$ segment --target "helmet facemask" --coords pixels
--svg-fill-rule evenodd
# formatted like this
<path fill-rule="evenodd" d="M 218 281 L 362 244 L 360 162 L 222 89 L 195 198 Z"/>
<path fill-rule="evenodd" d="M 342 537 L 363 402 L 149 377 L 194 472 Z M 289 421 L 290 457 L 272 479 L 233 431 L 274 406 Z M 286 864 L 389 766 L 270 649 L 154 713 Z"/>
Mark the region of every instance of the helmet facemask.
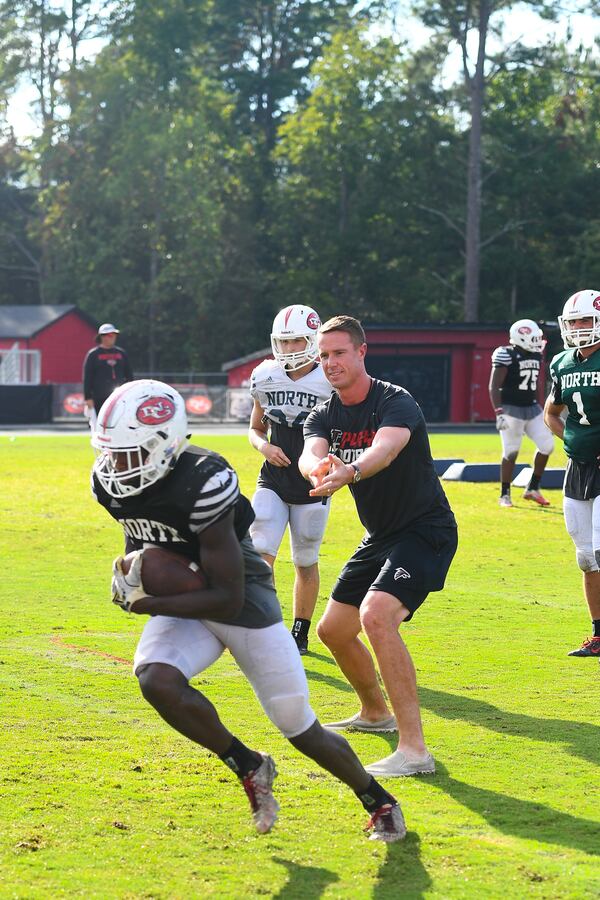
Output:
<path fill-rule="evenodd" d="M 274 357 L 278 364 L 287 371 L 294 371 L 317 360 L 318 356 L 318 351 L 316 335 L 304 335 L 296 337 L 302 337 L 305 341 L 306 347 L 299 351 L 286 351 L 284 345 L 282 346 L 281 341 L 288 341 L 295 338 L 287 336 L 285 338 L 272 335 L 271 340 L 272 349 Z"/>
<path fill-rule="evenodd" d="M 597 291 L 585 290 L 575 294 L 566 301 L 562 315 L 558 317 L 559 326 L 565 349 L 583 349 L 600 343 L 600 295 Z M 574 322 L 582 319 L 590 319 L 590 324 L 584 328 L 572 328 Z"/>
<path fill-rule="evenodd" d="M 131 447 L 113 447 L 101 449 L 94 466 L 94 471 L 103 487 L 111 497 L 120 498 L 137 495 L 162 478 L 177 460 L 180 441 L 176 439 L 166 446 L 168 435 L 162 432 L 148 438 L 142 445 Z"/>

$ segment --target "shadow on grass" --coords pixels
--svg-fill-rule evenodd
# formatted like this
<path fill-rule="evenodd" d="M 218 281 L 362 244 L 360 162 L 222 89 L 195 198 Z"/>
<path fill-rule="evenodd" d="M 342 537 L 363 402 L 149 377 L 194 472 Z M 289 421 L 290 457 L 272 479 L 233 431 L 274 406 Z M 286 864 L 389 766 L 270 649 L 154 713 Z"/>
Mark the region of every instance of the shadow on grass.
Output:
<path fill-rule="evenodd" d="M 288 873 L 288 880 L 277 893 L 273 894 L 273 898 L 285 898 L 285 900 L 318 900 L 329 885 L 339 880 L 339 875 L 325 868 L 302 865 L 279 857 L 273 857 L 274 862 L 286 868 Z"/>
<path fill-rule="evenodd" d="M 426 891 L 431 887 L 431 879 L 420 858 L 420 838 L 415 832 L 408 832 L 403 842 L 387 845 L 386 859 L 379 871 L 372 895 L 375 900 L 416 900 L 425 896 Z"/>
<path fill-rule="evenodd" d="M 436 776 L 426 782 L 451 796 L 454 800 L 478 814 L 498 831 L 519 838 L 572 848 L 594 856 L 600 856 L 600 845 L 598 839 L 598 822 L 557 811 L 543 804 L 511 797 L 499 792 L 473 786 L 450 776 L 443 765 L 436 760 Z"/>
<path fill-rule="evenodd" d="M 327 663 L 331 665 L 336 666 L 335 661 L 331 655 L 316 652 L 310 649 L 307 655 L 308 659 L 313 658 Z"/>
<path fill-rule="evenodd" d="M 346 680 L 330 675 L 326 675 L 307 667 L 305 662 L 305 671 L 308 682 L 319 682 L 324 683 L 340 691 L 350 693 L 355 693 L 353 689 Z M 360 705 L 358 699 L 355 705 L 356 706 Z"/>
<path fill-rule="evenodd" d="M 597 765 L 600 760 L 600 727 L 592 724 L 559 719 L 539 718 L 524 714 L 505 711 L 487 702 L 465 696 L 427 688 L 419 687 L 419 695 L 421 704 L 443 718 L 473 722 L 496 732 L 529 738 L 535 740 L 565 745 L 573 754 Z"/>

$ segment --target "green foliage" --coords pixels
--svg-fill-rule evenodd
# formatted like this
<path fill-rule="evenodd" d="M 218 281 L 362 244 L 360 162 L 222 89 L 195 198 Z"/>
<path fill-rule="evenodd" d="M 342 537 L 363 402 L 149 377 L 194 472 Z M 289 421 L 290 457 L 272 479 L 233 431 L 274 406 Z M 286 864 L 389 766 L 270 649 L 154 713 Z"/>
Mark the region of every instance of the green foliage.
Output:
<path fill-rule="evenodd" d="M 409 831 L 404 843 L 390 847 L 369 844 L 360 831 L 367 819 L 353 794 L 300 755 L 270 725 L 228 653 L 193 683 L 215 702 L 224 721 L 240 738 L 275 755 L 280 771 L 275 788 L 282 805 L 281 819 L 268 837 L 253 832 L 246 796 L 229 771 L 211 754 L 174 733 L 142 699 L 129 667 L 142 622 L 121 612 L 108 601 L 110 561 L 121 548 L 119 529 L 89 495 L 90 447 L 85 437 L 1 437 L 3 480 L 0 531 L 1 557 L 7 561 L 0 622 L 0 688 L 3 700 L 0 857 L 2 869 L 1 897 L 177 898 L 181 897 L 416 898 L 584 897 L 598 894 L 597 697 L 598 663 L 565 657 L 589 629 L 574 553 L 560 513 L 560 492 L 549 492 L 553 505 L 544 511 L 517 499 L 515 509 L 499 510 L 496 485 L 446 484 L 460 527 L 460 547 L 444 592 L 431 595 L 403 632 L 417 667 L 426 734 L 439 768 L 435 777 L 389 782 L 403 804 Z M 355 711 L 355 698 L 327 651 L 313 635 L 310 655 L 304 659 L 314 708 L 324 721 Z M 360 528 L 347 491 L 336 496 L 321 557 L 320 612 L 337 572 L 360 537 Z M 432 435 L 433 454 L 496 462 L 500 449 L 498 435 Z M 243 491 L 251 493 L 261 459 L 250 450 L 245 437 L 196 436 L 195 440 L 222 452 L 239 470 Z M 365 762 L 387 754 L 393 736 L 350 734 L 348 739 Z M 292 568 L 285 542 L 277 566 L 277 583 L 287 622 L 291 613 Z M 534 452 L 528 441 L 522 459 Z"/>

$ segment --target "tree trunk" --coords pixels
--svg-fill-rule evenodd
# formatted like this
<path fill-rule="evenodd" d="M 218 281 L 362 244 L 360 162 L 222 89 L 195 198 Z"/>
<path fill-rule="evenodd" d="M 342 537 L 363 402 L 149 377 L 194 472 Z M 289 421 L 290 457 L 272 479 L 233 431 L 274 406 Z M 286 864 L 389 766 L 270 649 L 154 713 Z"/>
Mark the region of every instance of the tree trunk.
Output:
<path fill-rule="evenodd" d="M 471 108 L 471 126 L 469 138 L 466 231 L 465 251 L 466 261 L 464 299 L 464 322 L 477 322 L 479 315 L 479 296 L 480 262 L 482 186 L 481 181 L 482 157 L 482 117 L 485 88 L 485 50 L 490 10 L 488 0 L 481 0 L 480 6 L 478 55 L 475 72 L 469 81 Z"/>

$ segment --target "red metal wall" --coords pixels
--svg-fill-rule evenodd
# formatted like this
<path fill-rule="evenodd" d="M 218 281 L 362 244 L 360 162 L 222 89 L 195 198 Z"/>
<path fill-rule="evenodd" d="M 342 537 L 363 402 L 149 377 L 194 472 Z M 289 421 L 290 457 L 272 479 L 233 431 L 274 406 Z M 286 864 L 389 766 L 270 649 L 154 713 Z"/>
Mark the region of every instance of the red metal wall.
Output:
<path fill-rule="evenodd" d="M 449 354 L 451 370 L 450 379 L 450 421 L 454 423 L 488 421 L 493 421 L 494 417 L 489 400 L 488 386 L 491 369 L 491 354 L 496 347 L 508 343 L 508 324 L 507 326 L 430 328 L 414 326 L 391 328 L 367 327 L 367 339 L 370 355 L 396 354 L 407 355 Z M 268 354 L 258 354 L 253 360 L 246 360 L 228 371 L 228 383 L 230 387 L 238 387 L 247 382 L 254 367 L 258 365 Z"/>
<path fill-rule="evenodd" d="M 96 330 L 76 312 L 72 311 L 43 329 L 30 339 L 6 340 L 0 341 L 0 348 L 12 347 L 16 341 L 21 349 L 36 349 L 41 351 L 41 382 L 45 384 L 50 383 L 59 383 L 80 382 L 82 378 L 82 365 L 86 353 L 95 343 Z"/>

